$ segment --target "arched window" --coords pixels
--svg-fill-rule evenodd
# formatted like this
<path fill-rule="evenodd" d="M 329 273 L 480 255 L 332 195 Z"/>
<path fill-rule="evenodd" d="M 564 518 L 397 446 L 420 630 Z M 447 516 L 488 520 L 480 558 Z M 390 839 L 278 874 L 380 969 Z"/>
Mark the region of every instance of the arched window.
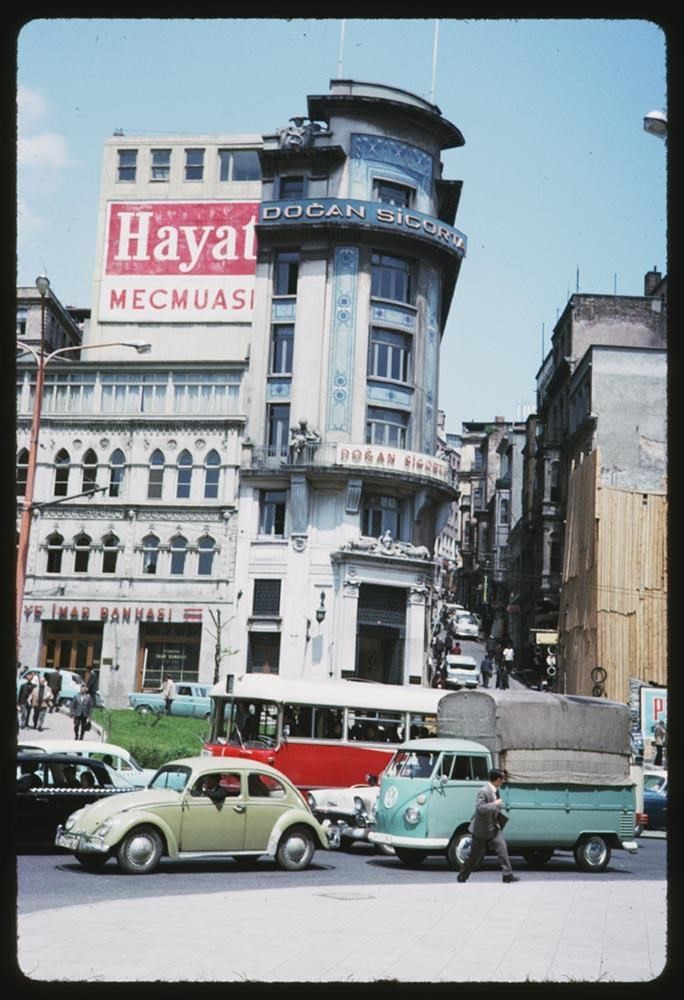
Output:
<path fill-rule="evenodd" d="M 183 535 L 178 535 L 172 539 L 170 547 L 171 551 L 170 573 L 173 575 L 183 575 L 184 571 L 187 552 L 187 540 Z"/>
<path fill-rule="evenodd" d="M 560 533 L 554 531 L 550 536 L 549 543 L 549 566 L 550 572 L 558 574 L 562 572 L 563 564 L 563 548 Z"/>
<path fill-rule="evenodd" d="M 143 549 L 143 561 L 142 570 L 143 574 L 153 575 L 157 573 L 159 553 L 159 538 L 155 535 L 151 533 L 144 538 L 142 543 Z"/>
<path fill-rule="evenodd" d="M 220 457 L 217 451 L 213 449 L 207 453 L 205 460 L 204 498 L 209 499 L 217 499 L 218 495 L 220 468 Z"/>
<path fill-rule="evenodd" d="M 55 530 L 47 539 L 47 566 L 46 568 L 48 573 L 60 573 L 61 571 L 64 538 Z"/>
<path fill-rule="evenodd" d="M 97 485 L 97 467 L 98 461 L 97 456 L 94 450 L 88 449 L 83 456 L 82 471 L 82 484 L 81 488 L 84 493 L 90 488 Z"/>
<path fill-rule="evenodd" d="M 203 536 L 198 543 L 198 575 L 211 575 L 212 571 L 214 557 L 216 550 L 215 540 L 209 536 Z"/>
<path fill-rule="evenodd" d="M 191 490 L 192 468 L 193 464 L 192 456 L 189 451 L 184 449 L 178 456 L 177 465 L 177 472 L 176 495 L 177 499 L 186 499 L 190 498 Z"/>
<path fill-rule="evenodd" d="M 156 449 L 152 454 L 150 458 L 150 464 L 148 484 L 148 499 L 161 499 L 163 491 L 163 484 L 165 460 L 162 450 Z"/>
<path fill-rule="evenodd" d="M 103 540 L 102 573 L 115 573 L 120 547 L 120 540 L 113 532 L 109 532 Z"/>
<path fill-rule="evenodd" d="M 125 458 L 123 451 L 120 449 L 115 449 L 110 456 L 109 464 L 110 468 L 109 475 L 109 490 L 108 492 L 110 497 L 120 497 L 122 493 L 122 489 L 124 476 Z"/>
<path fill-rule="evenodd" d="M 88 570 L 89 561 L 91 550 L 91 538 L 85 532 L 81 532 L 74 540 L 74 572 L 81 573 L 86 573 Z"/>
<path fill-rule="evenodd" d="M 16 481 L 16 496 L 24 496 L 26 490 L 28 470 L 29 453 L 27 449 L 21 449 L 17 458 Z"/>
<path fill-rule="evenodd" d="M 70 465 L 70 456 L 67 450 L 61 449 L 57 454 L 55 460 L 55 465 L 54 496 L 68 496 L 68 485 Z"/>

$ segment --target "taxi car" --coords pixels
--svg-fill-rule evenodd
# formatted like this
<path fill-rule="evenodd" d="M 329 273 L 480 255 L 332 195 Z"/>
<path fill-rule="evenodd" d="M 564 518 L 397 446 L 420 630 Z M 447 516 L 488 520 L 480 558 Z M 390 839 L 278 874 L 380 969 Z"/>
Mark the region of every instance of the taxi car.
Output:
<path fill-rule="evenodd" d="M 17 754 L 15 808 L 18 849 L 53 846 L 58 825 L 65 822 L 74 810 L 117 793 L 132 791 L 135 787 L 123 776 L 102 762 L 75 755 L 28 752 Z"/>
<path fill-rule="evenodd" d="M 303 796 L 285 775 L 268 765 L 244 758 L 188 757 L 163 764 L 145 789 L 91 805 L 72 814 L 57 831 L 55 845 L 72 852 L 85 868 L 98 869 L 112 856 L 126 874 L 146 874 L 156 870 L 162 857 L 180 861 L 225 858 L 250 862 L 264 854 L 275 859 L 280 868 L 294 872 L 309 867 L 317 848 L 329 848 L 327 833 L 315 818 Z"/>

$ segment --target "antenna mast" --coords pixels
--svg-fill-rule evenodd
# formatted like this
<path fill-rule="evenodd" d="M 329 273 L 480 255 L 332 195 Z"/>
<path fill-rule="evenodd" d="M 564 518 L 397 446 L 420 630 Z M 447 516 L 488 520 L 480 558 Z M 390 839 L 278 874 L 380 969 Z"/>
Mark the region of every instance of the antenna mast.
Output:
<path fill-rule="evenodd" d="M 343 53 L 346 23 L 346 19 L 341 19 L 340 38 L 338 58 L 337 78 L 341 80 L 343 69 Z"/>
<path fill-rule="evenodd" d="M 435 96 L 436 67 L 437 61 L 438 38 L 439 34 L 439 19 L 435 19 L 435 26 L 433 46 L 432 82 L 430 97 L 430 102 L 434 104 Z"/>

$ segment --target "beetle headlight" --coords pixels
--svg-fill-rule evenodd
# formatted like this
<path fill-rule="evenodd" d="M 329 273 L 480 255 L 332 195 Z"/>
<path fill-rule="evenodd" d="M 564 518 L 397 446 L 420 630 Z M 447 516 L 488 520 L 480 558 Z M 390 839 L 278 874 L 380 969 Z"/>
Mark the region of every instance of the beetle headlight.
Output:
<path fill-rule="evenodd" d="M 421 812 L 418 808 L 414 807 L 408 807 L 405 811 L 404 818 L 407 823 L 411 825 L 416 825 L 419 821 L 421 816 Z"/>
<path fill-rule="evenodd" d="M 96 832 L 97 836 L 101 837 L 105 835 L 111 828 L 113 819 L 109 818 L 104 820 L 102 824 L 97 828 Z"/>
<path fill-rule="evenodd" d="M 69 816 L 64 823 L 64 827 L 66 831 L 70 831 L 77 823 L 83 811 L 83 809 L 76 811 Z"/>

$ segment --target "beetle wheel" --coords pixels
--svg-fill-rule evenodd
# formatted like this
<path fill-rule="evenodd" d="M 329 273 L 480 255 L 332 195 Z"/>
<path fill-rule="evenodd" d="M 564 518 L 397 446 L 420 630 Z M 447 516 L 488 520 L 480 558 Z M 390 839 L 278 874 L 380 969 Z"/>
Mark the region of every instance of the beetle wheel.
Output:
<path fill-rule="evenodd" d="M 118 862 L 123 871 L 128 874 L 147 874 L 154 870 L 158 865 L 163 849 L 162 839 L 158 832 L 151 826 L 140 826 L 130 831 L 124 838 L 119 846 L 117 853 Z"/>
<path fill-rule="evenodd" d="M 276 861 L 281 868 L 290 871 L 299 871 L 308 867 L 315 853 L 315 845 L 313 835 L 305 826 L 294 826 L 285 832 L 282 836 L 276 852 Z"/>

